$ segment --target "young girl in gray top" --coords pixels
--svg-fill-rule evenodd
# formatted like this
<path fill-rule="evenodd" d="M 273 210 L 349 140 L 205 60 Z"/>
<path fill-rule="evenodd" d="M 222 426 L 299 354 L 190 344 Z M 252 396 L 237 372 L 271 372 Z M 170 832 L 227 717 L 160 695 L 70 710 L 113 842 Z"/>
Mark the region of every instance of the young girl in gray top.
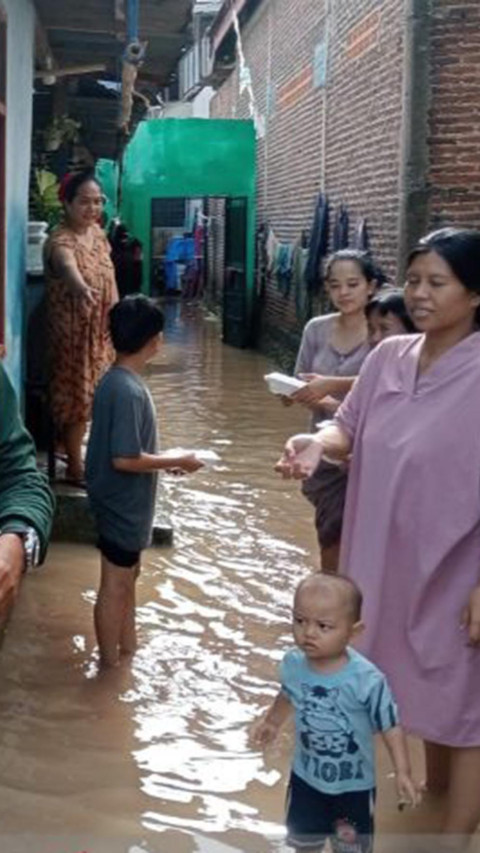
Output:
<path fill-rule="evenodd" d="M 319 375 L 350 377 L 356 376 L 369 351 L 367 323 L 365 308 L 377 285 L 375 268 L 368 254 L 352 249 L 344 249 L 333 254 L 327 263 L 325 278 L 327 291 L 336 313 L 316 317 L 309 321 L 304 330 L 294 372 L 311 382 Z M 346 468 L 322 461 L 314 474 L 303 483 L 302 492 L 315 507 L 315 521 L 321 553 L 322 568 L 326 571 L 336 571 L 338 566 L 338 554 L 347 481 Z M 309 407 L 312 412 L 312 427 L 333 415 L 341 401 L 342 396 L 324 398 L 321 404 L 312 406 L 308 385 L 293 396 L 295 400 Z"/>

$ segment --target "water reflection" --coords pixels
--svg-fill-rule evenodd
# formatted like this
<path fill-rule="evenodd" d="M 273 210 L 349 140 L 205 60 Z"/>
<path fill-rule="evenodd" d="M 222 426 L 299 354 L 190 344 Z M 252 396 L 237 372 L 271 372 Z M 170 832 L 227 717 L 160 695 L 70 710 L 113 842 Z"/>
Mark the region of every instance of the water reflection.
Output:
<path fill-rule="evenodd" d="M 315 536 L 308 507 L 292 484 L 284 484 L 271 473 L 284 437 L 305 426 L 304 412 L 284 408 L 264 390 L 263 374 L 271 367 L 262 356 L 221 346 L 218 321 L 200 316 L 198 310 L 176 304 L 168 307 L 168 344 L 159 362 L 149 367 L 149 381 L 157 404 L 163 445 L 214 449 L 222 457 L 219 469 L 200 472 L 191 478 L 165 479 L 158 510 L 171 516 L 175 529 L 175 547 L 148 552 L 138 588 L 139 651 L 131 668 L 97 680 L 91 610 L 97 582 L 97 556 L 92 548 L 57 545 L 52 549 L 47 572 L 26 582 L 0 661 L 0 832 L 16 834 L 18 852 L 23 853 L 19 832 L 35 834 L 35 853 L 67 853 L 71 850 L 124 851 L 135 845 L 142 850 L 211 853 L 281 849 L 284 790 L 291 736 L 288 730 L 266 756 L 251 750 L 246 737 L 249 724 L 274 694 L 277 663 L 290 641 L 289 613 L 294 585 L 316 562 Z M 69 835 L 71 846 L 61 846 L 58 838 Z M 4 853 L 18 853 L 10 840 Z"/>

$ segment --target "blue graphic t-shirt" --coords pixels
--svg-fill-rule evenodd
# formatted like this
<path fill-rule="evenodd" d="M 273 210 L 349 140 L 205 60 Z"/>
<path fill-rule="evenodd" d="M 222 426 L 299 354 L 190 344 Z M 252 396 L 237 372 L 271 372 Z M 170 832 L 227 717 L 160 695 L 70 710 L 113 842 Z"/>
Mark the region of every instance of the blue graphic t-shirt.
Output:
<path fill-rule="evenodd" d="M 384 732 L 398 724 L 398 712 L 386 679 L 377 667 L 353 649 L 348 648 L 349 661 L 341 670 L 328 674 L 320 673 L 312 668 L 303 652 L 298 649 L 291 650 L 285 656 L 280 667 L 282 688 L 295 708 L 295 747 L 293 771 L 311 787 L 328 794 L 337 794 L 349 791 L 369 790 L 375 787 L 374 742 L 373 735 L 377 732 Z"/>

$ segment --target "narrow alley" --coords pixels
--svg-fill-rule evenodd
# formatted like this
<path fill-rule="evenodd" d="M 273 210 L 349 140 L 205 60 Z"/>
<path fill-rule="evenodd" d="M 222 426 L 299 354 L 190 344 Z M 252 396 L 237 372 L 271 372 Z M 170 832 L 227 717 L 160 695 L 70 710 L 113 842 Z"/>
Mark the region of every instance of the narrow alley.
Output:
<path fill-rule="evenodd" d="M 283 841 L 283 805 L 291 739 L 289 732 L 264 757 L 247 744 L 248 727 L 275 692 L 276 664 L 291 641 L 289 611 L 295 582 L 316 564 L 316 546 L 309 512 L 294 483 L 282 483 L 271 470 L 285 436 L 303 427 L 306 415 L 297 408 L 286 409 L 266 391 L 262 376 L 270 366 L 262 355 L 221 346 L 219 321 L 195 307 L 174 302 L 167 306 L 167 344 L 158 362 L 149 368 L 149 381 L 158 408 L 163 445 L 214 449 L 221 457 L 220 469 L 181 479 L 164 479 L 159 508 L 171 516 L 175 531 L 175 547 L 148 551 L 139 585 L 140 647 L 132 665 L 106 679 L 97 677 L 92 618 L 99 560 L 93 547 L 53 544 L 45 570 L 25 583 L 0 659 L 0 725 L 2 752 L 0 771 L 0 824 L 8 853 L 159 851 L 226 853 L 230 850 L 258 852 L 281 849 Z M 390 833 L 402 832 L 405 822 L 413 832 L 427 806 L 407 822 L 397 813 L 392 781 L 380 773 L 379 825 Z"/>

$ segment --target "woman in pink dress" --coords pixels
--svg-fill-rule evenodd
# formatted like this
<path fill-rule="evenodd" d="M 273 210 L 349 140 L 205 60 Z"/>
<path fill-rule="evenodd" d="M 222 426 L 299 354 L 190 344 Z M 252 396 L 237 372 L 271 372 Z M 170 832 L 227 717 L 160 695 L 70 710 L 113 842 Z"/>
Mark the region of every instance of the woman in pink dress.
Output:
<path fill-rule="evenodd" d="M 414 249 L 409 260 L 405 297 L 410 316 L 421 334 L 390 338 L 379 345 L 366 360 L 355 385 L 337 413 L 334 422 L 315 434 L 291 438 L 277 467 L 284 476 L 308 477 L 323 456 L 341 460 L 352 454 L 340 559 L 341 570 L 358 582 L 365 596 L 365 631 L 361 650 L 386 672 L 396 693 L 404 727 L 425 740 L 429 790 L 447 793 L 444 821 L 446 850 L 462 850 L 480 821 L 480 334 L 477 330 L 480 310 L 480 232 L 446 229 L 430 234 Z"/>

